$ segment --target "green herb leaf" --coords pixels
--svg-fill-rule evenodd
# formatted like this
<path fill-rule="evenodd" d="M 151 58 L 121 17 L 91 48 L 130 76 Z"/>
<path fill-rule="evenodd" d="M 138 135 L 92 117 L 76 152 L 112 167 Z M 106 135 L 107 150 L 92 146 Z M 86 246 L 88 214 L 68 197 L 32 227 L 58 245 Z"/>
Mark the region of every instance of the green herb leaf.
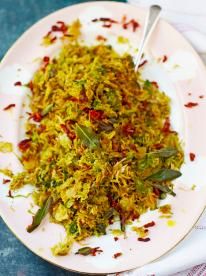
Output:
<path fill-rule="evenodd" d="M 74 254 L 78 254 L 86 256 L 90 254 L 91 253 L 91 249 L 93 248 L 90 247 L 85 247 L 81 248 Z"/>
<path fill-rule="evenodd" d="M 41 222 L 48 212 L 52 202 L 52 198 L 50 196 L 45 202 L 45 203 L 37 212 L 33 218 L 32 224 L 27 227 L 27 232 L 31 233 L 34 230 L 41 224 Z"/>
<path fill-rule="evenodd" d="M 98 147 L 100 143 L 99 144 L 99 140 L 97 136 L 92 130 L 91 128 L 76 124 L 76 132 L 77 136 L 78 136 L 84 145 L 92 149 L 94 149 Z"/>
<path fill-rule="evenodd" d="M 174 148 L 164 148 L 157 151 L 148 153 L 154 155 L 158 157 L 168 158 L 177 154 L 178 151 Z"/>
<path fill-rule="evenodd" d="M 152 186 L 158 189 L 164 193 L 161 195 L 161 199 L 167 198 L 166 197 L 165 194 L 168 194 L 166 193 L 173 195 L 171 196 L 176 196 L 176 195 L 173 191 L 172 189 L 171 189 L 167 186 L 160 184 L 153 183 Z M 163 198 L 162 197 L 162 195 L 164 195 Z"/>
<path fill-rule="evenodd" d="M 175 170 L 169 169 L 164 168 L 166 169 L 161 169 L 157 172 L 153 174 L 146 178 L 148 180 L 157 181 L 155 182 L 160 182 L 172 180 L 177 178 L 181 176 L 182 175 L 181 172 Z"/>
<path fill-rule="evenodd" d="M 92 248 L 90 247 L 82 247 L 84 248 L 80 248 L 75 254 L 79 254 L 84 256 L 93 255 L 91 256 L 96 256 L 96 253 L 99 253 L 104 252 L 100 249 L 99 248 L 99 247 Z"/>
<path fill-rule="evenodd" d="M 55 104 L 50 104 L 44 108 L 41 113 L 42 116 L 44 116 L 48 114 L 52 109 L 54 105 Z"/>

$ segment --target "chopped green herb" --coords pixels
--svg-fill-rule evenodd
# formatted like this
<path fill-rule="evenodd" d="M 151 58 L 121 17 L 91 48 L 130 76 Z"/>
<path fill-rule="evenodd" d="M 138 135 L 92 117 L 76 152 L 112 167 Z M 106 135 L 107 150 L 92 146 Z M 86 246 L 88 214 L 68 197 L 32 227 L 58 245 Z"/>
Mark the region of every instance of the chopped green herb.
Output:
<path fill-rule="evenodd" d="M 118 36 L 117 41 L 118 43 L 123 44 L 128 43 L 129 42 L 128 38 L 126 38 L 122 36 Z"/>
<path fill-rule="evenodd" d="M 195 190 L 196 186 L 194 183 L 191 188 L 191 190 Z"/>
<path fill-rule="evenodd" d="M 84 248 L 80 248 L 75 254 L 77 254 L 85 256 L 92 255 L 92 256 L 96 256 L 97 252 L 98 253 L 104 252 L 98 247 L 93 248 L 89 247 L 82 247 Z"/>
<path fill-rule="evenodd" d="M 78 228 L 76 223 L 74 222 L 72 222 L 69 227 L 69 233 L 74 234 L 78 232 Z"/>

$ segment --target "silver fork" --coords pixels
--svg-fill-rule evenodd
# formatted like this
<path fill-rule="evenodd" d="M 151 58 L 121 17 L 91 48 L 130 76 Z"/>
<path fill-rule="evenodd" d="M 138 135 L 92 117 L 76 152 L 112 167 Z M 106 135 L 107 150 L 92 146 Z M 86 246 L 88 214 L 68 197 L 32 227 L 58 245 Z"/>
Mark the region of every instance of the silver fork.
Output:
<path fill-rule="evenodd" d="M 154 30 L 157 23 L 160 17 L 160 14 L 162 9 L 160 6 L 156 5 L 152 5 L 149 9 L 145 22 L 144 28 L 143 35 L 141 39 L 140 44 L 137 55 L 135 58 L 134 62 L 135 66 L 135 71 L 137 71 L 139 66 L 144 49 L 151 35 Z"/>

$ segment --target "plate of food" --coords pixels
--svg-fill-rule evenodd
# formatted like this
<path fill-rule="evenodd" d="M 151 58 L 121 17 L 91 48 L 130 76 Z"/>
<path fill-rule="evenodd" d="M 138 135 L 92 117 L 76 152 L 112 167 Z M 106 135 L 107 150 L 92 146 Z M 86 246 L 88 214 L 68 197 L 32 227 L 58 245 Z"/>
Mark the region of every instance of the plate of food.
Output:
<path fill-rule="evenodd" d="M 21 242 L 37 255 L 54 264 L 66 269 L 79 272 L 100 274 L 121 272 L 142 266 L 156 260 L 174 248 L 190 231 L 204 210 L 206 201 L 206 183 L 204 176 L 206 150 L 204 143 L 206 139 L 205 123 L 202 119 L 206 114 L 206 71 L 202 62 L 192 47 L 174 28 L 164 21 L 160 20 L 145 49 L 138 71 L 134 71 L 134 60 L 143 31 L 147 11 L 132 5 L 114 2 L 90 2 L 65 8 L 49 15 L 37 23 L 22 35 L 7 53 L 0 65 L 0 201 L 0 214 L 4 221 Z"/>

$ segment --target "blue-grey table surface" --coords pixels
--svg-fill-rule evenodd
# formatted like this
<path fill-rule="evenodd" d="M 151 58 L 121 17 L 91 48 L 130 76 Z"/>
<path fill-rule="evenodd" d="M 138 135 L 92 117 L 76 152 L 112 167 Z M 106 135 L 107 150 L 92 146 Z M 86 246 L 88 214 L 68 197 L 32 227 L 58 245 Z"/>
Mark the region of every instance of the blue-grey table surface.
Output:
<path fill-rule="evenodd" d="M 86 1 L 76 0 L 0 0 L 0 57 L 3 57 L 5 53 L 20 35 L 29 27 L 38 20 L 43 17 L 56 10 L 76 3 L 84 2 Z M 10 231 L 0 217 L 0 276 L 54 276 L 77 276 L 78 274 L 66 271 L 51 264 L 43 260 L 39 257 L 35 255 L 25 247 L 16 238 Z"/>

